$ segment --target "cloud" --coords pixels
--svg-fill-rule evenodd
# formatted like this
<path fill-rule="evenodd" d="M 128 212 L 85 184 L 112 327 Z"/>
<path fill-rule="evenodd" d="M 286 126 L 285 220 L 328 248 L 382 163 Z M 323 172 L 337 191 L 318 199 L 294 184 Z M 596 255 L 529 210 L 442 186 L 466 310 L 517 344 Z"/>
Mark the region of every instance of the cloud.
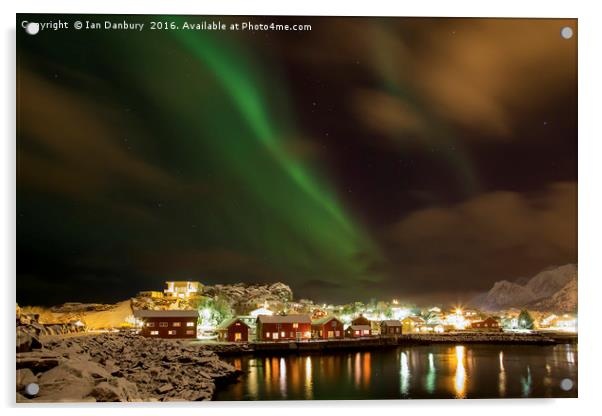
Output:
<path fill-rule="evenodd" d="M 425 132 L 425 121 L 418 111 L 408 103 L 386 92 L 370 89 L 359 89 L 354 93 L 353 100 L 353 105 L 356 112 L 361 116 L 364 123 L 368 128 L 376 132 L 388 135 L 406 134 L 413 135 L 421 134 Z"/>
<path fill-rule="evenodd" d="M 20 137 L 18 151 L 17 173 L 20 187 L 61 194 L 75 198 L 97 199 L 108 191 L 138 187 L 142 187 L 148 195 L 171 191 L 178 188 L 178 184 L 166 171 L 136 156 L 129 151 L 121 139 L 128 136 L 128 132 L 116 127 L 121 121 L 117 112 L 113 109 L 65 87 L 47 80 L 25 69 L 20 69 L 20 77 L 18 101 L 19 110 L 18 131 Z M 133 136 L 137 132 L 129 131 Z"/>
<path fill-rule="evenodd" d="M 421 18 L 379 19 L 365 18 L 349 19 L 330 19 L 327 29 L 316 23 L 313 42 L 292 46 L 291 51 L 302 65 L 307 59 L 320 68 L 328 67 L 338 76 L 334 84 L 346 82 L 357 85 L 360 78 L 362 88 L 351 92 L 349 98 L 351 111 L 371 130 L 386 134 L 426 132 L 424 128 L 438 122 L 481 133 L 474 135 L 463 135 L 464 139 L 507 140 L 522 120 L 555 100 L 561 101 L 577 90 L 577 37 L 567 40 L 560 37 L 560 30 L 567 25 L 576 29 L 576 19 L 527 19 Z"/>
<path fill-rule="evenodd" d="M 407 292 L 452 291 L 459 287 L 472 287 L 476 290 L 485 290 L 494 282 L 501 279 L 511 279 L 532 274 L 548 266 L 577 261 L 577 183 L 555 183 L 542 193 L 526 194 L 511 192 L 495 192 L 485 193 L 465 202 L 453 206 L 432 208 L 416 211 L 387 230 L 385 239 L 392 265 L 392 280 L 402 285 Z"/>
<path fill-rule="evenodd" d="M 576 90 L 577 47 L 576 38 L 565 40 L 560 35 L 561 28 L 567 25 L 576 26 L 576 20 L 536 19 L 464 19 L 458 22 L 452 19 L 436 26 L 424 33 L 424 43 L 416 55 L 412 75 L 418 89 L 430 103 L 434 111 L 456 123 L 502 137 L 509 135 L 520 116 L 558 97 L 559 93 Z"/>

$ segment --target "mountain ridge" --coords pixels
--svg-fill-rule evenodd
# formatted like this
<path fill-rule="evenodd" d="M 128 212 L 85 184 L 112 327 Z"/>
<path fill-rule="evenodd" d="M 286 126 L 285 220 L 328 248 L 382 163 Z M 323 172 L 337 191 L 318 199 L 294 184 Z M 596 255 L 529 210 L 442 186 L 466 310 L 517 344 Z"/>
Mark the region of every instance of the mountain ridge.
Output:
<path fill-rule="evenodd" d="M 502 280 L 494 283 L 490 290 L 473 298 L 471 304 L 484 310 L 495 311 L 513 307 L 521 308 L 525 307 L 535 310 L 540 310 L 560 312 L 573 312 L 577 310 L 577 264 L 566 264 L 566 265 L 546 268 L 529 279 L 521 278 L 514 281 Z"/>

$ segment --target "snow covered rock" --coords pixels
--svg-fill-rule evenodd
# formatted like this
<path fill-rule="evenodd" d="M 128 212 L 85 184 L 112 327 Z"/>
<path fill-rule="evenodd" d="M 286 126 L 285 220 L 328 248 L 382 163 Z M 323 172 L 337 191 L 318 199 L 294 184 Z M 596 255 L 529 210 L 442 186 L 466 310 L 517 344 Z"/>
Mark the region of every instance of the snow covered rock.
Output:
<path fill-rule="evenodd" d="M 16 388 L 17 392 L 22 391 L 28 384 L 33 383 L 37 383 L 38 379 L 29 368 L 26 368 L 16 370 Z"/>
<path fill-rule="evenodd" d="M 537 274 L 522 284 L 516 282 L 502 281 L 495 283 L 492 289 L 474 299 L 473 304 L 486 310 L 495 311 L 511 307 L 521 308 L 526 307 L 535 310 L 562 312 L 574 312 L 577 308 L 577 264 L 568 264 L 560 267 L 547 269 Z"/>

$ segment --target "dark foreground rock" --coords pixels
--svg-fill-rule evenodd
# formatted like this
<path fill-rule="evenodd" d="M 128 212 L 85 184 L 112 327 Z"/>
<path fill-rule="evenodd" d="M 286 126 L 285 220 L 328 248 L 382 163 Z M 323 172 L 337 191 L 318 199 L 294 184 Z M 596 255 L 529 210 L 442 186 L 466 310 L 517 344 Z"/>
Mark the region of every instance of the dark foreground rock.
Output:
<path fill-rule="evenodd" d="M 254 352 L 254 348 L 248 343 L 242 343 L 238 342 L 236 343 L 206 343 L 205 348 L 223 357 L 235 355 L 242 355 L 252 353 Z"/>
<path fill-rule="evenodd" d="M 75 322 L 51 324 L 41 324 L 39 321 L 39 315 L 35 314 L 25 314 L 20 307 L 16 304 L 16 353 L 27 352 L 42 348 L 43 344 L 41 340 L 42 336 L 49 336 L 69 334 L 81 332 L 85 330 L 84 326 L 79 322 Z"/>
<path fill-rule="evenodd" d="M 182 401 L 211 400 L 216 384 L 236 379 L 240 372 L 230 365 L 220 360 L 216 354 L 206 349 L 203 345 L 177 340 L 147 339 L 134 334 L 107 333 L 98 335 L 86 335 L 47 341 L 41 349 L 17 354 L 17 402 L 144 401 Z M 27 397 L 25 387 L 30 383 L 38 383 L 40 392 L 34 397 Z"/>

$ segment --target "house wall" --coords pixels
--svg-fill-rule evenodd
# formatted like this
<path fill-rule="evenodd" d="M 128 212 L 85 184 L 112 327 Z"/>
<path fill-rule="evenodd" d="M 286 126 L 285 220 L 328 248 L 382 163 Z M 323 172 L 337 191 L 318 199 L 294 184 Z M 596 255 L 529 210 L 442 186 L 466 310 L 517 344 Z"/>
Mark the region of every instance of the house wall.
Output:
<path fill-rule="evenodd" d="M 227 331 L 224 331 L 224 340 L 230 342 L 248 342 L 249 338 L 249 330 L 248 326 L 243 323 L 239 321 L 234 321 L 227 329 Z M 238 332 L 240 334 L 240 338 L 238 341 L 235 337 Z"/>
<path fill-rule="evenodd" d="M 347 329 L 345 335 L 347 337 L 353 338 L 358 337 L 365 337 L 372 336 L 373 334 L 371 329 L 369 334 L 363 334 L 361 329 L 360 331 L 359 329 L 360 333 L 356 334 L 356 330 L 354 330 L 350 327 L 348 328 Z"/>
<path fill-rule="evenodd" d="M 473 322 L 471 325 L 471 329 L 482 331 L 489 331 L 496 332 L 501 331 L 501 329 L 498 322 L 494 320 L 484 320 L 486 321 Z"/>
<path fill-rule="evenodd" d="M 384 325 L 381 329 L 381 335 L 400 335 L 401 333 L 401 326 L 393 326 L 389 327 L 389 326 Z"/>
<path fill-rule="evenodd" d="M 311 338 L 311 323 L 298 323 L 297 328 L 294 328 L 293 323 L 258 323 L 256 333 L 258 339 L 264 341 L 294 340 L 298 338 L 305 339 Z M 277 333 L 277 338 L 274 338 L 274 333 Z M 300 334 L 296 333 L 300 332 Z"/>
<path fill-rule="evenodd" d="M 416 333 L 417 331 L 418 333 L 417 328 L 414 322 L 403 322 L 402 325 L 402 333 L 407 334 Z"/>
<path fill-rule="evenodd" d="M 143 319 L 144 324 L 140 334 L 146 337 L 169 338 L 196 338 L 197 334 L 197 317 L 149 317 Z"/>
<path fill-rule="evenodd" d="M 323 324 L 319 325 L 312 325 L 312 337 L 320 339 L 329 339 L 344 338 L 345 335 L 343 323 L 335 319 L 332 319 Z M 338 336 L 336 335 L 338 330 Z M 329 334 L 330 331 L 333 334 Z"/>

